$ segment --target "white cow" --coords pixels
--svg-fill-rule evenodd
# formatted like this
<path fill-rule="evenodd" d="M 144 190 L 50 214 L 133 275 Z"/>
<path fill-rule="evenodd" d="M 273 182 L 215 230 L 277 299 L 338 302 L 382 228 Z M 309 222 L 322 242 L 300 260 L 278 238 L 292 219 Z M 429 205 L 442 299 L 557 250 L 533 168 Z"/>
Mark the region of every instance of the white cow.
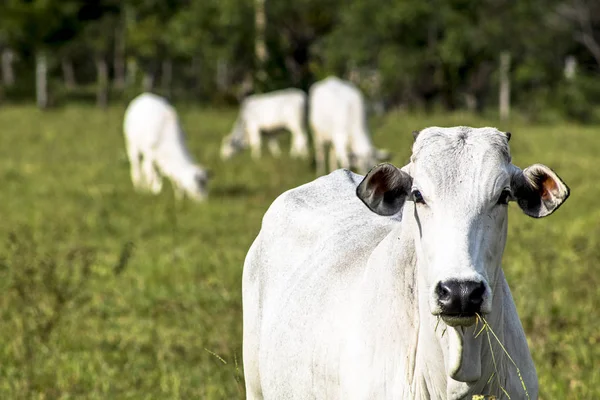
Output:
<path fill-rule="evenodd" d="M 325 174 L 325 157 L 326 149 L 329 145 L 329 170 L 333 171 L 339 167 L 348 168 L 355 166 L 359 172 L 365 173 L 379 161 L 388 157 L 387 152 L 375 148 L 372 143 L 367 125 L 366 114 L 363 97 L 359 89 L 351 82 L 342 80 L 336 77 L 329 77 L 312 85 L 309 91 L 309 122 L 313 135 L 317 175 Z"/>
<path fill-rule="evenodd" d="M 196 163 L 186 147 L 184 131 L 181 127 L 175 110 L 164 98 L 150 93 L 143 93 L 131 101 L 125 113 L 124 122 L 124 132 L 127 151 L 130 164 L 131 179 L 135 188 L 142 191 L 149 191 L 157 195 L 162 190 L 162 175 L 171 180 L 176 195 L 179 199 L 186 195 L 193 200 L 201 201 L 207 196 L 208 171 Z"/>
<path fill-rule="evenodd" d="M 221 159 L 228 159 L 236 153 L 249 146 L 253 158 L 257 159 L 261 157 L 262 134 L 273 130 L 286 129 L 290 131 L 292 138 L 291 155 L 295 157 L 307 158 L 308 154 L 308 139 L 305 127 L 306 94 L 302 90 L 296 89 L 286 89 L 268 93 L 252 95 L 246 98 L 241 104 L 240 111 L 231 133 L 223 139 L 221 150 Z M 267 141 L 270 152 L 275 156 L 279 156 L 281 152 L 276 137 L 270 134 Z"/>
<path fill-rule="evenodd" d="M 527 398 L 516 369 L 491 335 L 492 351 L 485 332 L 476 335 L 483 324 L 476 322 L 476 314 L 482 315 L 517 364 L 530 399 L 537 399 L 538 381 L 528 346 L 501 264 L 507 233 L 507 203 L 513 199 L 527 215 L 537 218 L 549 215 L 567 199 L 570 190 L 552 170 L 538 163 L 522 170 L 512 164 L 508 144 L 509 135 L 492 128 L 429 128 L 422 130 L 415 140 L 411 162 L 400 170 L 390 164 L 379 164 L 364 177 L 342 169 L 280 195 L 265 214 L 259 235 L 248 252 L 243 270 L 243 356 L 247 399 L 471 399 L 472 394 L 492 394 L 502 399 L 502 387 L 515 399 Z"/>

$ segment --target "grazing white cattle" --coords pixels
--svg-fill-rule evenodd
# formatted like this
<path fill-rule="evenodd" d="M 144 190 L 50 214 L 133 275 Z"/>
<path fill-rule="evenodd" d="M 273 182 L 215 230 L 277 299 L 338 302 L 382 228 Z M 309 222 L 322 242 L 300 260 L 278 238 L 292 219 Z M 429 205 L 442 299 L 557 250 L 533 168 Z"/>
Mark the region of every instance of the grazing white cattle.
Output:
<path fill-rule="evenodd" d="M 124 122 L 124 133 L 127 151 L 130 164 L 131 179 L 135 188 L 142 191 L 149 191 L 157 195 L 162 190 L 162 175 L 172 181 L 176 197 L 180 198 L 187 196 L 193 200 L 201 202 L 207 195 L 208 172 L 201 166 L 196 163 L 186 147 L 184 132 L 180 125 L 175 109 L 162 97 L 149 93 L 143 93 L 131 101 L 125 113 Z"/>
<path fill-rule="evenodd" d="M 333 171 L 339 167 L 348 169 L 355 166 L 359 172 L 365 173 L 378 162 L 388 157 L 387 152 L 377 149 L 373 146 L 367 126 L 366 115 L 363 96 L 358 88 L 350 82 L 342 80 L 336 77 L 329 77 L 312 85 L 309 91 L 309 122 L 313 135 L 317 175 L 325 174 L 325 165 L 326 149 L 329 145 L 329 170 Z"/>
<path fill-rule="evenodd" d="M 271 131 L 282 129 L 286 129 L 290 131 L 292 138 L 291 155 L 295 157 L 307 158 L 308 154 L 308 139 L 305 127 L 306 94 L 302 90 L 296 89 L 286 89 L 268 93 L 252 95 L 243 100 L 238 116 L 231 133 L 223 139 L 221 149 L 221 159 L 228 159 L 238 152 L 249 146 L 253 158 L 257 159 L 261 157 L 262 134 Z M 268 135 L 267 142 L 270 152 L 275 156 L 279 156 L 281 152 L 276 136 Z"/>
<path fill-rule="evenodd" d="M 507 233 L 507 203 L 515 200 L 525 214 L 537 218 L 552 214 L 567 198 L 570 190 L 552 170 L 538 163 L 522 170 L 512 164 L 507 140 L 511 135 L 492 128 L 430 128 L 417 135 L 410 163 L 399 170 L 390 164 L 379 164 L 364 177 L 342 169 L 280 195 L 266 212 L 259 234 L 247 254 L 243 274 L 243 361 L 248 399 L 470 399 L 473 394 L 495 395 L 502 399 L 504 389 L 514 400 L 527 398 L 516 369 L 491 334 L 489 345 L 486 331 L 477 336 L 482 324 L 476 324 L 477 313 L 485 318 L 518 367 L 530 399 L 538 398 L 537 376 L 522 327 L 501 264 Z"/>

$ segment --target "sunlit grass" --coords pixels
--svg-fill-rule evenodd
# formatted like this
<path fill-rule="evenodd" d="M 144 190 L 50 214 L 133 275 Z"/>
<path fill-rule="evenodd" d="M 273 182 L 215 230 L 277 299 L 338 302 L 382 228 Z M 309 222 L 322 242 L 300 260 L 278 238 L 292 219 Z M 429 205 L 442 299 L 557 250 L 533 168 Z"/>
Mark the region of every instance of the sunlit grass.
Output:
<path fill-rule="evenodd" d="M 221 138 L 231 127 L 236 111 L 199 109 L 191 105 L 178 106 L 192 152 L 199 161 L 215 171 L 209 201 L 200 205 L 174 202 L 169 186 L 157 197 L 138 195 L 132 191 L 121 132 L 123 107 L 111 107 L 106 113 L 92 108 L 74 106 L 42 113 L 31 107 L 0 108 L 0 176 L 2 180 L 0 246 L 0 310 L 2 317 L 0 364 L 0 398 L 91 398 L 231 399 L 243 397 L 241 302 L 241 274 L 243 259 L 258 231 L 264 211 L 281 192 L 314 179 L 312 162 L 289 159 L 286 137 L 281 160 L 266 156 L 258 164 L 245 153 L 224 164 L 217 155 Z M 539 161 L 553 168 L 573 190 L 570 198 L 562 208 L 546 219 L 534 220 L 522 214 L 514 204 L 510 206 L 509 238 L 503 264 L 538 371 L 541 399 L 600 399 L 600 332 L 597 321 L 600 295 L 600 225 L 598 156 L 600 148 L 599 128 L 572 126 L 528 126 L 522 123 L 500 124 L 463 114 L 420 116 L 395 113 L 371 121 L 374 143 L 394 151 L 392 162 L 402 166 L 409 158 L 413 130 L 434 125 L 491 125 L 513 132 L 511 144 L 514 163 L 522 167 Z M 72 295 L 59 307 L 55 306 L 62 289 Z M 68 259 L 85 250 L 91 259 Z M 35 295 L 18 297 L 21 288 L 29 288 Z M 13 237 L 20 239 L 21 248 L 11 247 Z M 85 285 L 78 286 L 85 270 Z M 54 321 L 47 327 L 39 322 Z"/>

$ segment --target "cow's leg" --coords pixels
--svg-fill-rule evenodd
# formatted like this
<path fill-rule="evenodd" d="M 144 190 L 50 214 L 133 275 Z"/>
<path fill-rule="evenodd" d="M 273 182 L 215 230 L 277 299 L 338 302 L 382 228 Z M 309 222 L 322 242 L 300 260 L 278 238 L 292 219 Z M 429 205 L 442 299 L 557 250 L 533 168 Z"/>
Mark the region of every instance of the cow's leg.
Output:
<path fill-rule="evenodd" d="M 290 127 L 290 131 L 292 136 L 292 144 L 290 154 L 294 157 L 304 158 L 308 157 L 308 140 L 306 132 L 303 128 L 301 124 L 297 124 Z"/>
<path fill-rule="evenodd" d="M 366 175 L 373 166 L 378 163 L 377 159 L 368 154 L 366 155 L 357 156 L 356 169 L 359 174 Z"/>
<path fill-rule="evenodd" d="M 141 158 L 141 154 L 136 146 L 128 142 L 126 146 L 130 165 L 130 172 L 132 183 L 135 189 L 138 190 L 144 189 L 145 183 L 141 180 L 143 179 L 140 160 Z"/>
<path fill-rule="evenodd" d="M 276 137 L 272 136 L 268 138 L 267 145 L 271 154 L 275 157 L 280 157 L 281 153 L 280 147 Z"/>
<path fill-rule="evenodd" d="M 344 139 L 333 140 L 333 151 L 330 151 L 330 154 L 335 154 L 335 158 L 337 162 L 335 169 L 339 166 L 339 168 L 350 169 L 350 158 L 348 152 L 348 144 L 343 135 L 337 135 L 342 137 Z M 330 159 L 330 165 L 332 165 L 331 162 L 331 156 Z"/>
<path fill-rule="evenodd" d="M 258 367 L 258 359 L 259 355 L 258 346 L 258 337 L 248 337 L 248 334 L 244 334 L 243 357 L 244 376 L 246 393 L 246 400 L 262 400 L 263 396 Z"/>
<path fill-rule="evenodd" d="M 185 192 L 181 186 L 176 183 L 173 183 L 174 196 L 177 201 L 181 201 L 183 200 L 185 196 Z"/>
<path fill-rule="evenodd" d="M 316 175 L 319 176 L 326 174 L 325 165 L 325 144 L 315 139 L 314 146 L 315 155 L 316 171 Z"/>
<path fill-rule="evenodd" d="M 262 149 L 261 148 L 262 145 L 260 128 L 258 126 L 249 125 L 247 128 L 247 134 L 249 145 L 251 149 L 251 156 L 256 160 L 260 158 Z"/>
<path fill-rule="evenodd" d="M 243 320 L 243 344 L 242 348 L 244 377 L 245 381 L 246 395 L 246 400 L 262 400 L 264 396 L 262 390 L 259 365 L 260 354 L 262 317 L 263 309 L 261 305 L 261 293 L 260 270 L 263 263 L 261 252 L 257 250 L 260 246 L 258 237 L 249 250 L 243 265 L 242 288 Z"/>
<path fill-rule="evenodd" d="M 154 194 L 160 193 L 162 189 L 162 178 L 159 174 L 155 167 L 153 158 L 147 155 L 143 158 L 142 165 L 142 169 L 145 180 L 147 184 L 147 189 Z"/>
<path fill-rule="evenodd" d="M 254 382 L 247 380 L 245 381 L 246 391 L 246 400 L 262 400 L 263 396 L 259 384 L 260 383 L 256 384 Z"/>
<path fill-rule="evenodd" d="M 329 172 L 331 172 L 337 169 L 338 169 L 338 161 L 335 147 L 332 143 L 329 148 L 329 154 L 328 158 L 329 168 Z"/>

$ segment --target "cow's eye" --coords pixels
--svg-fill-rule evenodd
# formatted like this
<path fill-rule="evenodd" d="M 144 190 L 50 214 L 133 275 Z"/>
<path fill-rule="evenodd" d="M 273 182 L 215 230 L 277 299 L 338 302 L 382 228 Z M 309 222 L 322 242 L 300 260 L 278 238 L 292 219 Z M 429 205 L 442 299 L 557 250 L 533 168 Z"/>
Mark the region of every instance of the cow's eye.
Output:
<path fill-rule="evenodd" d="M 425 202 L 421 193 L 419 190 L 413 190 L 412 193 L 412 198 L 415 203 L 425 204 Z"/>
<path fill-rule="evenodd" d="M 509 189 L 504 189 L 500 195 L 498 199 L 497 204 L 502 205 L 507 205 L 511 197 L 511 193 Z"/>

